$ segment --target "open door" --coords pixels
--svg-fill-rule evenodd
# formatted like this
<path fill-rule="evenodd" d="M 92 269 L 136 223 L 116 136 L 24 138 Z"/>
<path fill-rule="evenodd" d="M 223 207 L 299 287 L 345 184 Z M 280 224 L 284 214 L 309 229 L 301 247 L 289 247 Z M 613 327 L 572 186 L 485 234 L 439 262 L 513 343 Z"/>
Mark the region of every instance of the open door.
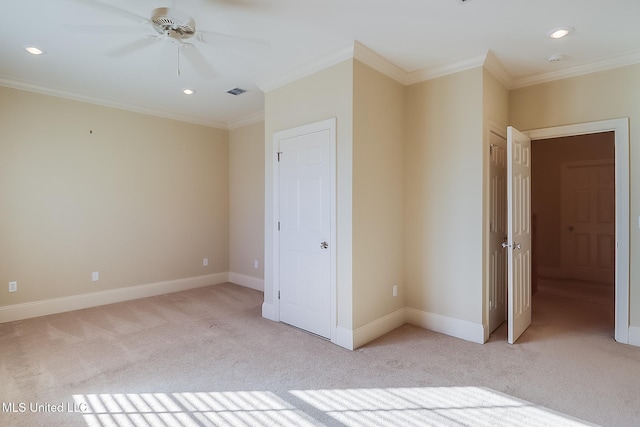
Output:
<path fill-rule="evenodd" d="M 508 305 L 508 341 L 511 345 L 518 339 L 531 323 L 531 207 L 530 203 L 531 189 L 531 140 L 525 135 L 512 127 L 507 127 L 507 242 L 503 243 L 503 247 L 508 251 L 507 261 Z"/>
<path fill-rule="evenodd" d="M 507 235 L 507 205 L 506 167 L 507 159 L 506 138 L 490 131 L 490 196 L 489 251 L 489 293 L 488 297 L 489 307 L 489 332 L 491 333 L 506 321 L 507 273 L 507 258 L 505 250 L 500 246 L 506 241 Z"/>

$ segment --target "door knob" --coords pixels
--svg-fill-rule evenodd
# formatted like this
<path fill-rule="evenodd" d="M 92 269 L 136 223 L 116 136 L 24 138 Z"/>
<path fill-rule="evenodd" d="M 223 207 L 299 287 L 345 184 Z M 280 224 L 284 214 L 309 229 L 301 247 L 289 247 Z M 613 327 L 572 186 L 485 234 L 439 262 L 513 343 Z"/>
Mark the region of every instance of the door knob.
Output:
<path fill-rule="evenodd" d="M 328 247 L 328 243 L 325 241 L 321 242 L 320 245 L 321 249 L 327 249 Z"/>
<path fill-rule="evenodd" d="M 516 243 L 510 244 L 506 241 L 501 243 L 502 248 L 511 248 L 515 250 L 516 249 L 520 250 L 521 249 L 521 245 L 520 243 Z"/>

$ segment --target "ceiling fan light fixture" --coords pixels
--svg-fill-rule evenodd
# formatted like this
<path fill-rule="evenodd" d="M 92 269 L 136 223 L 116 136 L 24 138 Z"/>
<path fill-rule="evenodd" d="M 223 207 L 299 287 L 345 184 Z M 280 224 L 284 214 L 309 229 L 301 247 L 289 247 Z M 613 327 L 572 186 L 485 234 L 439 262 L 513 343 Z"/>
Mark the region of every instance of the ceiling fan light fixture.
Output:
<path fill-rule="evenodd" d="M 27 52 L 33 55 L 41 55 L 45 53 L 46 52 L 42 49 L 35 46 L 29 46 L 25 47 L 25 49 Z"/>
<path fill-rule="evenodd" d="M 182 92 L 187 95 L 192 95 L 196 93 L 196 91 L 192 89 L 184 89 Z"/>
<path fill-rule="evenodd" d="M 553 29 L 547 33 L 547 37 L 554 39 L 559 39 L 565 37 L 571 33 L 572 31 L 573 33 L 574 28 L 570 27 L 561 27 Z"/>
<path fill-rule="evenodd" d="M 160 34 L 165 34 L 179 40 L 187 39 L 193 37 L 196 33 L 195 20 L 183 12 L 176 9 L 161 7 L 153 10 L 152 13 L 151 22 L 155 30 Z"/>

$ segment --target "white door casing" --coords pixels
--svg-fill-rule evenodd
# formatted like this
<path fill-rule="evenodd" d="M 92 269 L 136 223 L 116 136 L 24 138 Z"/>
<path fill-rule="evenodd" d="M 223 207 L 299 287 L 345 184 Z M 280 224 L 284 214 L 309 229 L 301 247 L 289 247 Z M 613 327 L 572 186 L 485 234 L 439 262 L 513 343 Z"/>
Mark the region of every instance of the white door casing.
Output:
<path fill-rule="evenodd" d="M 275 161 L 274 206 L 276 213 L 274 267 L 274 289 L 278 296 L 277 304 L 278 320 L 330 339 L 335 336 L 335 248 L 335 118 L 325 121 L 279 132 L 274 135 Z"/>
<path fill-rule="evenodd" d="M 630 255 L 629 229 L 630 225 L 630 208 L 629 133 L 629 118 L 623 118 L 614 119 L 530 130 L 525 133 L 533 140 L 545 139 L 612 131 L 614 132 L 615 158 L 615 253 L 615 337 L 616 341 L 627 344 L 629 340 L 629 277 Z"/>
<path fill-rule="evenodd" d="M 530 202 L 531 192 L 531 139 L 511 126 L 507 130 L 507 241 L 505 249 L 507 250 L 508 314 L 508 343 L 513 344 L 531 324 L 531 208 Z"/>
<path fill-rule="evenodd" d="M 594 281 L 613 284 L 615 275 L 615 165 L 613 160 L 598 160 L 563 163 L 561 174 L 561 239 L 562 269 L 567 278 Z"/>
<path fill-rule="evenodd" d="M 489 334 L 505 321 L 506 315 L 506 280 L 507 276 L 506 253 L 502 246 L 507 237 L 506 215 L 507 211 L 506 200 L 507 191 L 506 184 L 506 139 L 490 131 L 490 178 L 489 247 L 489 293 L 488 297 L 489 309 Z"/>

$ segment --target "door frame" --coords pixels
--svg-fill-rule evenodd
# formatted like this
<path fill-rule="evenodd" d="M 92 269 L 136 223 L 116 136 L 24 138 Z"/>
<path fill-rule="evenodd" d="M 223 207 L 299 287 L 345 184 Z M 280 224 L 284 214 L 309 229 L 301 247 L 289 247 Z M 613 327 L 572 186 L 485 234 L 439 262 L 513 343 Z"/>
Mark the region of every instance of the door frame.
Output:
<path fill-rule="evenodd" d="M 273 308 L 271 319 L 280 322 L 280 300 L 278 296 L 280 288 L 280 240 L 279 236 L 280 204 L 280 196 L 279 192 L 280 182 L 279 163 L 278 159 L 281 140 L 317 132 L 328 130 L 330 135 L 330 248 L 330 309 L 331 323 L 330 338 L 331 342 L 335 342 L 337 338 L 337 276 L 336 272 L 337 260 L 337 232 L 336 221 L 337 217 L 336 156 L 336 117 L 280 131 L 274 132 L 272 148 L 273 176 L 272 196 L 273 218 L 273 224 L 269 225 L 273 228 L 272 250 Z"/>
<path fill-rule="evenodd" d="M 615 340 L 625 344 L 629 344 L 629 302 L 630 234 L 630 209 L 629 132 L 629 118 L 624 118 L 613 119 L 523 131 L 532 141 L 538 140 L 605 132 L 613 131 L 615 143 L 615 203 L 616 207 L 615 220 L 615 236 L 616 242 L 615 265 Z"/>

